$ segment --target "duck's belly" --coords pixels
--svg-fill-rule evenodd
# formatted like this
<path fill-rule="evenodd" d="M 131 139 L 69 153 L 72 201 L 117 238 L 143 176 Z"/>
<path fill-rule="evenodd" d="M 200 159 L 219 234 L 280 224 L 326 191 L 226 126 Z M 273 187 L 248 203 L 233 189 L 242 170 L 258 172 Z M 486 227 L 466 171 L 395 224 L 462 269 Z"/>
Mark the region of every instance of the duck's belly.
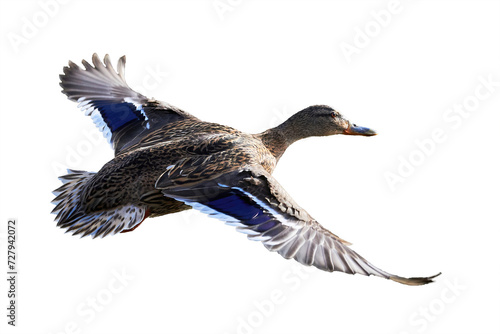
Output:
<path fill-rule="evenodd" d="M 144 194 L 142 198 L 140 199 L 140 203 L 146 205 L 149 211 L 149 217 L 153 217 L 151 218 L 162 216 L 168 214 L 179 212 L 191 209 L 191 206 L 189 206 L 180 201 L 164 196 L 162 192 L 158 190 L 154 190 L 154 191 Z"/>

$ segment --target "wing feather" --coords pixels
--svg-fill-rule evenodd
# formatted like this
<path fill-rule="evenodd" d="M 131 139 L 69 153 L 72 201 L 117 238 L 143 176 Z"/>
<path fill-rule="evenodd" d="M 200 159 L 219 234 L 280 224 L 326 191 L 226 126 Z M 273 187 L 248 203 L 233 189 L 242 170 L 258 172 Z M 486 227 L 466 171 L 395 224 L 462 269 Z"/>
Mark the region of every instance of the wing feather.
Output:
<path fill-rule="evenodd" d="M 373 275 L 410 285 L 419 285 L 431 282 L 433 277 L 404 278 L 390 274 L 374 266 L 348 247 L 348 243 L 323 227 L 315 220 L 290 197 L 273 177 L 260 166 L 253 166 L 227 171 L 209 179 L 199 179 L 189 174 L 189 170 L 195 170 L 196 162 L 190 161 L 187 173 L 172 172 L 179 166 L 170 168 L 159 179 L 156 186 L 167 196 L 182 201 L 196 208 L 202 207 L 204 211 L 223 220 L 229 216 L 234 224 L 238 225 L 237 230 L 246 234 L 250 240 L 260 241 L 268 250 L 277 252 L 285 258 L 292 258 L 305 265 L 312 265 L 324 271 L 338 271 L 350 274 Z M 181 177 L 183 181 L 176 180 L 177 177 Z"/>
<path fill-rule="evenodd" d="M 107 54 L 103 63 L 95 53 L 92 57 L 92 64 L 82 59 L 83 69 L 71 61 L 63 69 L 64 74 L 60 75 L 62 91 L 70 100 L 78 102 L 78 106 L 87 116 L 91 116 L 95 124 L 102 132 L 114 149 L 116 154 L 137 143 L 147 135 L 172 122 L 195 117 L 170 105 L 153 99 L 149 99 L 143 95 L 131 89 L 125 81 L 125 55 L 118 60 L 117 72 L 113 67 Z"/>

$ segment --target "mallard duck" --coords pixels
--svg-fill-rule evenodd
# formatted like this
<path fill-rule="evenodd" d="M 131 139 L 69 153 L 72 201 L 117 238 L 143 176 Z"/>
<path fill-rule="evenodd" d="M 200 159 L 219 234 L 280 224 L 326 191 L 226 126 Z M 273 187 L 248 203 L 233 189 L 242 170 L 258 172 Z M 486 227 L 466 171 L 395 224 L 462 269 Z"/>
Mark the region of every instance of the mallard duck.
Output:
<path fill-rule="evenodd" d="M 307 266 L 312 265 L 324 271 L 338 271 L 350 274 L 373 275 L 408 285 L 420 285 L 430 283 L 435 276 L 406 278 L 390 274 L 376 267 L 352 250 L 348 243 L 322 226 L 296 203 L 272 175 L 278 161 L 288 147 L 297 140 L 312 136 L 349 135 L 374 136 L 376 131 L 351 123 L 337 111 L 327 105 L 314 105 L 300 111 L 278 126 L 258 134 L 248 134 L 227 126 L 203 121 L 188 113 L 169 104 L 145 97 L 128 86 L 124 77 L 125 56 L 120 57 L 116 72 L 106 54 L 103 63 L 95 53 L 92 58 L 93 66 L 83 59 L 84 70 L 71 61 L 60 76 L 62 91 L 70 100 L 78 102 L 81 109 L 90 117 L 108 140 L 115 152 L 115 157 L 96 172 L 69 170 L 67 175 L 60 177 L 64 184 L 53 192 L 57 225 L 76 235 L 102 237 L 134 230 L 148 217 L 157 217 L 194 208 L 226 222 L 247 235 L 250 240 L 260 241 L 270 251 L 277 252 L 286 259 L 292 258 Z"/>

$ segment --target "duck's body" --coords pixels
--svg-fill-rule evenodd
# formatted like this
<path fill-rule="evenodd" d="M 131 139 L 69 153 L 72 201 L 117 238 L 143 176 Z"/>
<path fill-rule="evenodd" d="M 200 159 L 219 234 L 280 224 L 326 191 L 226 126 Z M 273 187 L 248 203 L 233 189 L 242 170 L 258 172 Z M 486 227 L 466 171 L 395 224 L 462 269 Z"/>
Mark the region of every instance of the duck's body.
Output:
<path fill-rule="evenodd" d="M 239 231 L 248 234 L 249 239 L 261 241 L 269 250 L 276 251 L 286 258 L 293 258 L 306 265 L 313 265 L 323 270 L 374 275 L 411 285 L 421 285 L 432 281 L 432 277 L 405 278 L 387 273 L 372 265 L 348 247 L 348 243 L 324 228 L 293 200 L 271 175 L 278 161 L 290 144 L 305 137 L 341 134 L 370 136 L 376 134 L 371 130 L 353 125 L 329 106 L 313 106 L 300 111 L 281 125 L 258 134 L 247 134 L 228 126 L 203 121 L 177 108 L 155 100 L 150 100 L 130 89 L 124 79 L 124 56 L 118 62 L 118 73 L 114 71 L 107 55 L 102 63 L 95 54 L 93 58 L 94 67 L 84 61 L 85 71 L 72 63 L 64 69 L 65 75 L 61 76 L 63 91 L 72 100 L 77 101 L 103 132 L 115 150 L 115 158 L 104 165 L 98 172 L 72 171 L 61 179 L 65 184 L 55 191 L 57 196 L 55 200 L 58 225 L 80 235 L 104 236 L 133 230 L 148 217 L 156 217 L 193 208 L 212 215 L 238 227 Z"/>
<path fill-rule="evenodd" d="M 155 217 L 192 208 L 182 202 L 165 196 L 160 189 L 155 188 L 156 182 L 165 171 L 167 166 L 178 164 L 193 158 L 206 160 L 203 167 L 192 173 L 190 177 L 199 176 L 209 173 L 222 173 L 236 164 L 241 166 L 250 165 L 261 165 L 267 172 L 272 173 L 276 165 L 277 160 L 259 138 L 255 135 L 246 134 L 228 126 L 191 119 L 187 119 L 170 123 L 143 138 L 140 142 L 118 153 L 115 158 L 104 165 L 86 185 L 82 196 L 86 209 L 86 214 L 114 208 L 122 203 L 135 203 L 145 208 L 148 217 Z M 231 165 L 226 163 L 230 161 Z"/>

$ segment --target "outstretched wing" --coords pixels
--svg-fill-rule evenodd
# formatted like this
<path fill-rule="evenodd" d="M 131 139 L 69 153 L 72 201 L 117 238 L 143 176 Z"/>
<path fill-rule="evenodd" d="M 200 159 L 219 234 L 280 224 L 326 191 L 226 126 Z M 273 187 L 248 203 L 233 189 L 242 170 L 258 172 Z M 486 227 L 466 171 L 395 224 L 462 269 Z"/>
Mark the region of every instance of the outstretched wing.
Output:
<path fill-rule="evenodd" d="M 376 267 L 348 247 L 348 243 L 323 227 L 293 200 L 272 176 L 260 166 L 251 166 L 244 168 L 230 171 L 208 180 L 193 179 L 187 174 L 177 173 L 167 170 L 158 180 L 156 186 L 167 196 L 184 202 L 194 208 L 225 221 L 230 225 L 237 226 L 237 230 L 247 234 L 249 239 L 261 241 L 268 250 L 277 252 L 287 259 L 293 258 L 304 265 L 312 265 L 324 271 L 338 271 L 351 274 L 374 275 L 409 285 L 420 285 L 432 282 L 433 277 L 424 277 L 406 278 L 390 274 Z"/>
<path fill-rule="evenodd" d="M 93 66 L 86 61 L 82 61 L 85 69 L 82 69 L 74 63 L 70 61 L 68 66 L 63 68 L 64 74 L 60 75 L 62 91 L 71 100 L 79 103 L 79 107 L 88 115 L 92 117 L 95 124 L 102 132 L 114 149 L 116 154 L 137 142 L 146 135 L 160 128 L 169 123 L 188 118 L 194 118 L 194 116 L 172 106 L 156 100 L 152 100 L 133 90 L 127 84 L 124 76 L 125 56 L 121 57 L 118 62 L 117 73 L 114 69 L 107 54 L 103 63 L 95 53 L 92 58 Z"/>

